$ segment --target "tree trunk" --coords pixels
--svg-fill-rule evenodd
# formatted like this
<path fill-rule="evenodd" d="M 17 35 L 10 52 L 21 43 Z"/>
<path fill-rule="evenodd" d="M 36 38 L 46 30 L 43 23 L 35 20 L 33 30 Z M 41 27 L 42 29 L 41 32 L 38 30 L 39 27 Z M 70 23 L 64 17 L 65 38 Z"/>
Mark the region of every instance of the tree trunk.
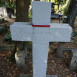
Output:
<path fill-rule="evenodd" d="M 32 0 L 16 0 L 16 21 L 19 22 L 24 22 L 24 21 L 28 22 L 28 17 L 29 9 L 30 1 Z"/>
<path fill-rule="evenodd" d="M 31 0 L 16 0 L 16 22 L 28 22 L 28 19 L 29 7 Z M 20 47 L 24 46 L 20 43 L 22 42 L 18 43 L 19 45 L 18 44 L 19 51 L 21 48 Z"/>
<path fill-rule="evenodd" d="M 29 12 L 29 7 L 31 0 L 16 0 L 16 22 L 28 22 L 28 12 L 29 14 L 28 10 Z M 25 48 L 24 42 L 15 42 L 15 49 L 13 54 L 11 55 L 14 56 L 16 52 L 17 51 L 21 51 L 21 52 L 26 49 Z M 28 67 L 27 65 L 26 67 Z M 24 67 L 24 69 L 25 69 L 25 68 Z"/>
<path fill-rule="evenodd" d="M 29 12 L 29 7 L 31 0 L 16 0 L 16 22 L 28 22 L 28 12 L 29 14 L 28 10 Z M 18 41 L 17 46 L 18 51 L 23 49 L 23 42 L 19 42 Z"/>
<path fill-rule="evenodd" d="M 76 28 L 74 26 L 74 24 L 77 14 L 77 0 L 71 0 L 68 10 L 68 22 L 72 28 Z"/>

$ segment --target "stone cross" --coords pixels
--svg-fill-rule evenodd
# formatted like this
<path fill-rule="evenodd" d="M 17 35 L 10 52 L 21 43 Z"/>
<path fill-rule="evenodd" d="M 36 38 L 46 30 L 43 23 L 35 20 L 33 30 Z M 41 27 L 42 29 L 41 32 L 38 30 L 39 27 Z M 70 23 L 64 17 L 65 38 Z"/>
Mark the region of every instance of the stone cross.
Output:
<path fill-rule="evenodd" d="M 37 1 L 33 1 L 32 4 L 32 23 L 28 22 L 14 22 L 10 27 L 11 34 L 12 38 L 12 40 L 17 41 L 32 41 L 32 47 L 33 63 L 33 77 L 46 77 L 47 63 L 48 56 L 48 52 L 49 42 L 70 42 L 71 34 L 72 32 L 72 28 L 67 24 L 57 23 L 50 23 L 51 11 L 51 3 L 49 2 L 43 2 Z"/>

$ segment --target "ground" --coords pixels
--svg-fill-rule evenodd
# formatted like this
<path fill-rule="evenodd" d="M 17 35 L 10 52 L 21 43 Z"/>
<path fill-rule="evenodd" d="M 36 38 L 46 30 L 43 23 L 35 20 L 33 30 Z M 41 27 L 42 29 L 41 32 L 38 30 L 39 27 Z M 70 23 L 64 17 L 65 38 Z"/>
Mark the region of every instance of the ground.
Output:
<path fill-rule="evenodd" d="M 0 54 L 0 77 L 20 77 L 18 76 L 22 73 L 25 74 L 23 73 L 28 74 L 32 74 L 32 51 L 28 51 L 30 50 L 26 51 L 28 52 L 28 58 L 27 56 L 25 63 L 26 61 L 26 66 L 28 66 L 25 72 L 21 71 L 19 71 L 16 65 L 16 62 L 15 61 L 11 61 L 10 62 L 9 57 L 13 51 L 14 50 L 6 50 L 8 51 L 4 50 L 2 51 L 1 49 Z M 53 53 L 49 53 L 48 57 L 47 70 L 47 75 L 58 75 L 58 77 L 77 77 L 77 71 L 73 71 L 69 70 L 69 66 L 70 60 L 71 59 L 70 56 L 71 53 L 69 52 L 64 52 L 63 55 L 64 58 L 56 58 L 56 57 L 55 53 L 51 54 Z M 77 48 L 77 43 L 65 43 L 67 44 L 63 47 L 66 48 Z M 0 35 L 0 42 L 1 40 L 0 45 L 7 45 L 7 44 L 2 42 L 3 37 L 8 33 L 4 33 L 6 34 Z M 3 24 L 11 25 L 9 24 L 13 23 L 14 20 L 12 20 L 8 19 L 9 22 L 5 23 L 0 23 L 0 25 L 5 25 Z M 57 43 L 53 43 L 52 47 L 55 48 L 57 48 Z M 58 24 L 58 20 L 52 20 L 52 22 L 57 22 Z"/>
<path fill-rule="evenodd" d="M 66 53 L 68 52 L 64 53 L 66 55 L 64 56 L 68 56 L 64 59 L 57 58 L 56 59 L 55 54 L 49 54 L 48 58 L 47 71 L 47 75 L 58 75 L 58 77 L 77 77 L 77 72 L 75 71 L 70 71 L 68 67 L 69 62 L 70 58 L 69 54 L 70 56 L 70 53 Z M 32 58 L 29 52 L 29 56 L 30 55 L 28 59 L 26 59 L 26 63 L 28 64 L 28 68 L 27 66 L 28 70 L 24 72 L 18 70 L 18 69 L 15 62 L 13 62 L 9 61 L 9 58 L 8 58 L 11 53 L 11 51 L 0 51 L 0 74 L 1 76 L 0 77 L 20 77 L 18 76 L 22 73 L 25 74 L 23 73 L 28 74 L 32 74 Z"/>

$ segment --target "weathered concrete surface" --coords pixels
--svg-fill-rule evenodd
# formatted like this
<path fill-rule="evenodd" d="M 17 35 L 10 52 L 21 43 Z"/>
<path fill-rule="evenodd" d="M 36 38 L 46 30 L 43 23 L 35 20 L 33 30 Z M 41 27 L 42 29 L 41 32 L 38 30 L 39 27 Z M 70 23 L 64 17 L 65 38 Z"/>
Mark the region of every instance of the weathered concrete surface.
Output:
<path fill-rule="evenodd" d="M 15 54 L 15 58 L 18 69 L 24 71 L 26 70 L 25 59 L 26 55 L 25 54 L 26 51 L 17 51 Z"/>
<path fill-rule="evenodd" d="M 69 68 L 71 70 L 77 70 L 77 50 L 72 50 L 72 57 Z"/>

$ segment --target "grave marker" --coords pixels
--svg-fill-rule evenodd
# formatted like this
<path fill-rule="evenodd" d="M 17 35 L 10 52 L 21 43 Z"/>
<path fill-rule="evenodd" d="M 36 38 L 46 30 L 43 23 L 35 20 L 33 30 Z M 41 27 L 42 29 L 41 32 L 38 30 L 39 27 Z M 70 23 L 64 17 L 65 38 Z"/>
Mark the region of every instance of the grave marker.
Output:
<path fill-rule="evenodd" d="M 72 31 L 72 29 L 68 24 L 64 24 L 60 23 L 59 24 L 55 23 L 50 23 L 51 7 L 51 3 L 49 2 L 43 2 L 37 1 L 33 1 L 32 4 L 33 10 L 33 14 L 32 23 L 26 22 L 14 22 L 10 27 L 11 32 L 12 40 L 17 41 L 32 41 L 32 45 L 33 43 L 32 47 L 33 63 L 33 77 L 46 77 L 47 62 L 48 56 L 48 52 L 49 42 L 70 42 L 71 35 Z"/>
<path fill-rule="evenodd" d="M 69 69 L 75 71 L 73 70 L 77 70 L 77 50 L 72 50 L 72 56 L 70 64 Z"/>

